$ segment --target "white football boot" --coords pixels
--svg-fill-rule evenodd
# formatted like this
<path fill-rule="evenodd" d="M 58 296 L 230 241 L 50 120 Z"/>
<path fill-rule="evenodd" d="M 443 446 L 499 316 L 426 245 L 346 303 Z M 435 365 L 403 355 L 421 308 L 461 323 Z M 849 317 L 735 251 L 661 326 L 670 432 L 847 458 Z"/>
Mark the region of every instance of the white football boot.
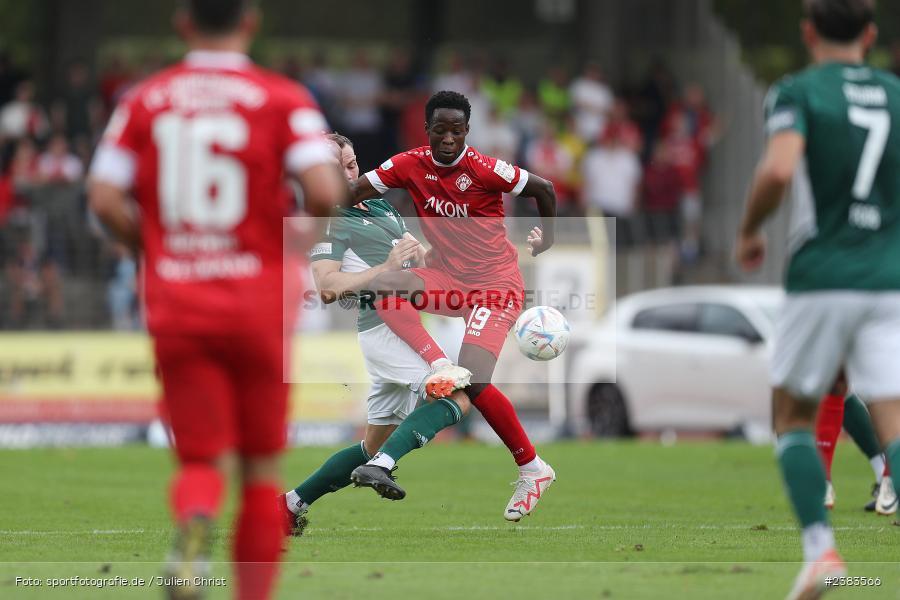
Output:
<path fill-rule="evenodd" d="M 797 577 L 794 585 L 786 600 L 816 600 L 820 598 L 831 589 L 830 584 L 836 578 L 846 576 L 847 571 L 845 563 L 835 549 L 829 549 L 818 560 L 806 563 Z"/>
<path fill-rule="evenodd" d="M 884 476 L 881 483 L 876 503 L 875 509 L 878 514 L 888 516 L 897 512 L 898 508 L 898 498 L 894 489 L 891 476 Z"/>
<path fill-rule="evenodd" d="M 449 359 L 441 359 L 434 362 L 434 367 L 431 374 L 425 379 L 425 390 L 427 395 L 433 398 L 449 398 L 455 390 L 462 389 L 469 386 L 472 374 L 469 370 L 454 364 Z"/>
<path fill-rule="evenodd" d="M 826 493 L 825 496 L 824 505 L 826 509 L 833 509 L 835 504 L 836 497 L 833 485 L 831 481 L 827 481 Z"/>
<path fill-rule="evenodd" d="M 504 518 L 509 521 L 517 522 L 523 517 L 529 515 L 535 508 L 545 492 L 556 479 L 555 471 L 549 465 L 541 460 L 541 469 L 534 473 L 521 473 L 517 481 L 513 482 L 515 490 L 505 510 Z"/>

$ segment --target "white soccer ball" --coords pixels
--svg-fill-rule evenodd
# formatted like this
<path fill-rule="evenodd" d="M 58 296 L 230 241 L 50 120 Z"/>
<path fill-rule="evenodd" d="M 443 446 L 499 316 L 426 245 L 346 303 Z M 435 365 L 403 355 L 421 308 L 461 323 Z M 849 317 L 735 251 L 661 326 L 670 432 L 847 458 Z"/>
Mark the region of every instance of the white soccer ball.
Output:
<path fill-rule="evenodd" d="M 546 361 L 557 357 L 566 349 L 570 336 L 570 326 L 565 317 L 556 308 L 545 306 L 535 306 L 523 312 L 517 320 L 514 330 L 519 349 L 529 359 L 537 361 Z"/>

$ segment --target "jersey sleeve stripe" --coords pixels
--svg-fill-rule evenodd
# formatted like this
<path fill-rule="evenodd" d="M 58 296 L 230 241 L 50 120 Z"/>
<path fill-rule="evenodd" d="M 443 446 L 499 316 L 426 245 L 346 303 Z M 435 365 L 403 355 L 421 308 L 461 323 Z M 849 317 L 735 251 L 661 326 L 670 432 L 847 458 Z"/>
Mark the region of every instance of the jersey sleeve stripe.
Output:
<path fill-rule="evenodd" d="M 288 148 L 285 157 L 285 165 L 288 171 L 293 172 L 301 172 L 309 168 L 320 164 L 331 163 L 335 163 L 335 157 L 328 143 L 321 139 L 309 139 L 296 142 Z"/>
<path fill-rule="evenodd" d="M 137 164 L 136 158 L 131 151 L 110 143 L 102 143 L 98 148 L 92 162 L 89 175 L 92 179 L 113 185 L 118 188 L 130 191 L 135 179 Z"/>
<path fill-rule="evenodd" d="M 515 187 L 510 192 L 512 195 L 517 196 L 522 192 L 524 188 L 527 183 L 529 177 L 529 173 L 525 169 L 519 168 L 520 173 L 519 180 Z"/>
<path fill-rule="evenodd" d="M 384 184 L 378 175 L 375 171 L 370 171 L 366 173 L 365 172 L 365 176 L 376 190 L 380 193 L 385 193 L 390 189 Z"/>

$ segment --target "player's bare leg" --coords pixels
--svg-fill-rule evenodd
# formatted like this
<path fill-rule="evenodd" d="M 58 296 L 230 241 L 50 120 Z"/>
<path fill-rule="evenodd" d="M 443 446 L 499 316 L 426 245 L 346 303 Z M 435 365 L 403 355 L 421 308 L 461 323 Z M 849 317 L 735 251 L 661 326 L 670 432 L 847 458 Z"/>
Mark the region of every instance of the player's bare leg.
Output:
<path fill-rule="evenodd" d="M 894 489 L 893 507 L 886 501 L 887 506 L 883 507 L 880 514 L 889 514 L 896 513 L 897 498 L 900 494 L 900 446 L 900 399 L 891 399 L 887 400 L 874 401 L 868 405 L 873 424 L 883 447 L 886 460 L 893 477 L 885 477 L 882 483 L 890 479 Z M 894 524 L 900 524 L 900 520 L 895 520 Z"/>
<path fill-rule="evenodd" d="M 394 424 L 386 424 L 382 425 L 369 423 L 366 428 L 364 441 L 352 445 L 337 452 L 330 457 L 300 485 L 279 497 L 279 503 L 283 518 L 285 534 L 297 537 L 301 536 L 309 523 L 308 512 L 310 505 L 326 494 L 343 488 L 351 483 L 350 475 L 353 470 L 370 460 L 398 426 Z"/>
<path fill-rule="evenodd" d="M 812 599 L 818 598 L 828 589 L 825 584 L 827 578 L 846 575 L 846 566 L 836 551 L 833 532 L 829 524 L 824 502 L 826 490 L 826 479 L 824 467 L 816 448 L 813 430 L 817 407 L 815 400 L 793 398 L 785 389 L 775 389 L 773 395 L 773 413 L 774 429 L 778 437 L 777 451 L 778 461 L 788 496 L 802 529 L 804 565 L 789 595 L 788 600 Z"/>
<path fill-rule="evenodd" d="M 243 456 L 240 461 L 242 492 L 240 506 L 235 528 L 233 554 L 237 577 L 237 600 L 270 599 L 277 575 L 279 558 L 282 550 L 283 533 L 281 515 L 277 502 L 279 494 L 279 455 L 254 456 Z"/>

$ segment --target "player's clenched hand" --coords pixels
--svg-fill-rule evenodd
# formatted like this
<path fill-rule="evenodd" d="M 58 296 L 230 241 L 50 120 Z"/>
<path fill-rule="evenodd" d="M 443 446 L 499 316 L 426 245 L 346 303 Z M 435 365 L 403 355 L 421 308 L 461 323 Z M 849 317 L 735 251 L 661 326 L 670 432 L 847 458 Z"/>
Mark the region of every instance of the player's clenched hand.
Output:
<path fill-rule="evenodd" d="M 388 271 L 395 271 L 402 270 L 408 261 L 415 261 L 420 243 L 414 239 L 405 238 L 400 240 L 392 249 L 389 254 L 387 261 L 385 262 L 385 266 Z"/>
<path fill-rule="evenodd" d="M 766 239 L 764 234 L 760 232 L 750 234 L 744 233 L 739 234 L 736 245 L 736 258 L 739 265 L 745 272 L 750 272 L 758 270 L 762 264 L 765 258 L 766 248 Z"/>
<path fill-rule="evenodd" d="M 541 253 L 549 249 L 552 244 L 552 242 L 544 237 L 541 227 L 534 227 L 529 233 L 527 237 L 527 244 L 532 256 L 536 256 Z"/>

